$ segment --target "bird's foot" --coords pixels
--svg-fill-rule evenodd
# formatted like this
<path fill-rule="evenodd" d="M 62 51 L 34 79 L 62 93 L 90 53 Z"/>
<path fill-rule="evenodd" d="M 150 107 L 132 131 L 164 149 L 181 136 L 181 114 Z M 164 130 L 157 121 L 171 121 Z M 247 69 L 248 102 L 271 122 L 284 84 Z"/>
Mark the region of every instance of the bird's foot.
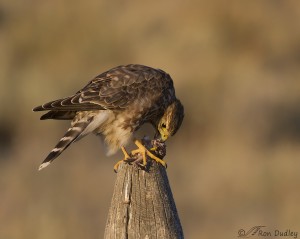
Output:
<path fill-rule="evenodd" d="M 131 153 L 133 156 L 139 154 L 142 156 L 142 164 L 145 168 L 147 165 L 147 156 L 164 166 L 166 169 L 167 165 L 166 162 L 165 162 L 161 159 L 152 153 L 157 151 L 157 147 L 155 146 L 149 149 L 146 148 L 140 141 L 136 140 L 135 143 L 138 148 L 138 149 L 132 151 Z"/>
<path fill-rule="evenodd" d="M 136 160 L 132 158 L 129 154 L 125 148 L 125 147 L 122 146 L 121 149 L 124 155 L 124 159 L 117 162 L 114 166 L 114 171 L 117 173 L 120 163 L 125 162 L 129 163 L 134 161 Z"/>
<path fill-rule="evenodd" d="M 147 137 L 145 137 L 140 141 L 136 140 L 135 143 L 136 144 L 138 148 L 128 153 L 126 149 L 122 145 L 121 149 L 124 155 L 124 159 L 117 162 L 114 166 L 114 170 L 117 174 L 120 164 L 123 162 L 130 163 L 128 164 L 133 163 L 138 166 L 143 168 L 146 169 L 147 165 L 147 159 L 150 158 L 163 165 L 166 169 L 167 165 L 162 159 L 166 154 L 166 147 L 165 143 L 158 140 L 157 139 L 151 140 Z"/>

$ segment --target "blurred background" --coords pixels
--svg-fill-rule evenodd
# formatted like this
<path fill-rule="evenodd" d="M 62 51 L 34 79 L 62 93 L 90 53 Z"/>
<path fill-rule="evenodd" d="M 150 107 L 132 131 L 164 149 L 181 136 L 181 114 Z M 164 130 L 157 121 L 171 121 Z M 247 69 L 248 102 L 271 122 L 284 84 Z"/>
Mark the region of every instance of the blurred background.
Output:
<path fill-rule="evenodd" d="M 1 0 L 0 6 L 0 239 L 102 238 L 116 176 L 113 172 L 113 165 L 122 157 L 120 153 L 110 158 L 106 157 L 100 140 L 92 135 L 71 146 L 49 167 L 41 172 L 36 171 L 39 165 L 69 126 L 69 122 L 55 121 L 38 121 L 41 114 L 31 112 L 32 108 L 48 101 L 73 94 L 99 73 L 120 64 L 137 63 L 163 69 L 171 75 L 174 80 L 177 95 L 184 104 L 186 115 L 182 128 L 168 143 L 168 174 L 186 238 L 237 238 L 239 228 L 247 230 L 254 226 L 265 226 L 267 231 L 289 229 L 300 232 L 300 158 L 300 27 L 300 4 L 296 1 L 184 1 L 173 0 L 159 1 L 102 1 L 30 0 L 22 1 Z"/>

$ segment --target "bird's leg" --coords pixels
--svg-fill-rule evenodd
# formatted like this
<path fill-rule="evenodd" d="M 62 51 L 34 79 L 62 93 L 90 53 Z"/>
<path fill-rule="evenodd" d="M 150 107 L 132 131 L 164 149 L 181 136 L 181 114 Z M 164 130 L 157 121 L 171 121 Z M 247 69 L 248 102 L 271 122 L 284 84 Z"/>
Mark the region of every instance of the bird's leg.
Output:
<path fill-rule="evenodd" d="M 131 158 L 128 153 L 126 149 L 124 148 L 126 147 L 121 146 L 121 149 L 124 155 L 124 159 L 117 162 L 114 166 L 114 171 L 117 172 L 118 170 L 118 168 L 121 162 L 125 161 L 126 162 L 130 160 Z"/>
<path fill-rule="evenodd" d="M 154 147 L 148 150 L 140 141 L 136 140 L 135 143 L 138 148 L 138 149 L 132 151 L 131 154 L 134 155 L 138 153 L 140 153 L 142 155 L 143 161 L 143 165 L 146 166 L 147 164 L 147 159 L 146 157 L 148 156 L 157 162 L 161 164 L 166 168 L 166 166 L 167 166 L 165 162 L 150 152 L 150 150 L 154 151 L 156 147 Z"/>
<path fill-rule="evenodd" d="M 121 146 L 121 149 L 125 157 L 124 156 L 124 161 L 128 160 L 129 158 L 130 160 L 130 157 L 125 147 L 123 146 Z"/>

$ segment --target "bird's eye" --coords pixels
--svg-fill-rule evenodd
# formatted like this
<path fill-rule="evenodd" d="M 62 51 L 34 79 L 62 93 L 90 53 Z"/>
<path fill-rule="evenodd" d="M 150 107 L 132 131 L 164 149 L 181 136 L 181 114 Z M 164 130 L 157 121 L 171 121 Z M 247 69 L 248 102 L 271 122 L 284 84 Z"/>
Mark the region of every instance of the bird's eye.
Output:
<path fill-rule="evenodd" d="M 166 124 L 164 123 L 163 122 L 161 126 L 163 127 L 161 128 L 166 128 Z"/>

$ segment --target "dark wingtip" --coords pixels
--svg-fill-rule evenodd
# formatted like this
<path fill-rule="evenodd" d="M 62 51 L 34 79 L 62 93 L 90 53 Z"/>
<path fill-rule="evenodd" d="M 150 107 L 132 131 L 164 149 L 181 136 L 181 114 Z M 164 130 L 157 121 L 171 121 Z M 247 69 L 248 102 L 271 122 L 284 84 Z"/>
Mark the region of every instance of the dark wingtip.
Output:
<path fill-rule="evenodd" d="M 42 106 L 38 106 L 32 109 L 33 112 L 39 111 L 41 111 L 45 110 Z"/>
<path fill-rule="evenodd" d="M 48 112 L 40 117 L 40 121 L 41 120 L 51 119 L 51 115 L 52 115 L 51 111 Z"/>
<path fill-rule="evenodd" d="M 40 117 L 40 120 L 45 120 L 50 119 L 48 118 L 43 115 Z"/>

